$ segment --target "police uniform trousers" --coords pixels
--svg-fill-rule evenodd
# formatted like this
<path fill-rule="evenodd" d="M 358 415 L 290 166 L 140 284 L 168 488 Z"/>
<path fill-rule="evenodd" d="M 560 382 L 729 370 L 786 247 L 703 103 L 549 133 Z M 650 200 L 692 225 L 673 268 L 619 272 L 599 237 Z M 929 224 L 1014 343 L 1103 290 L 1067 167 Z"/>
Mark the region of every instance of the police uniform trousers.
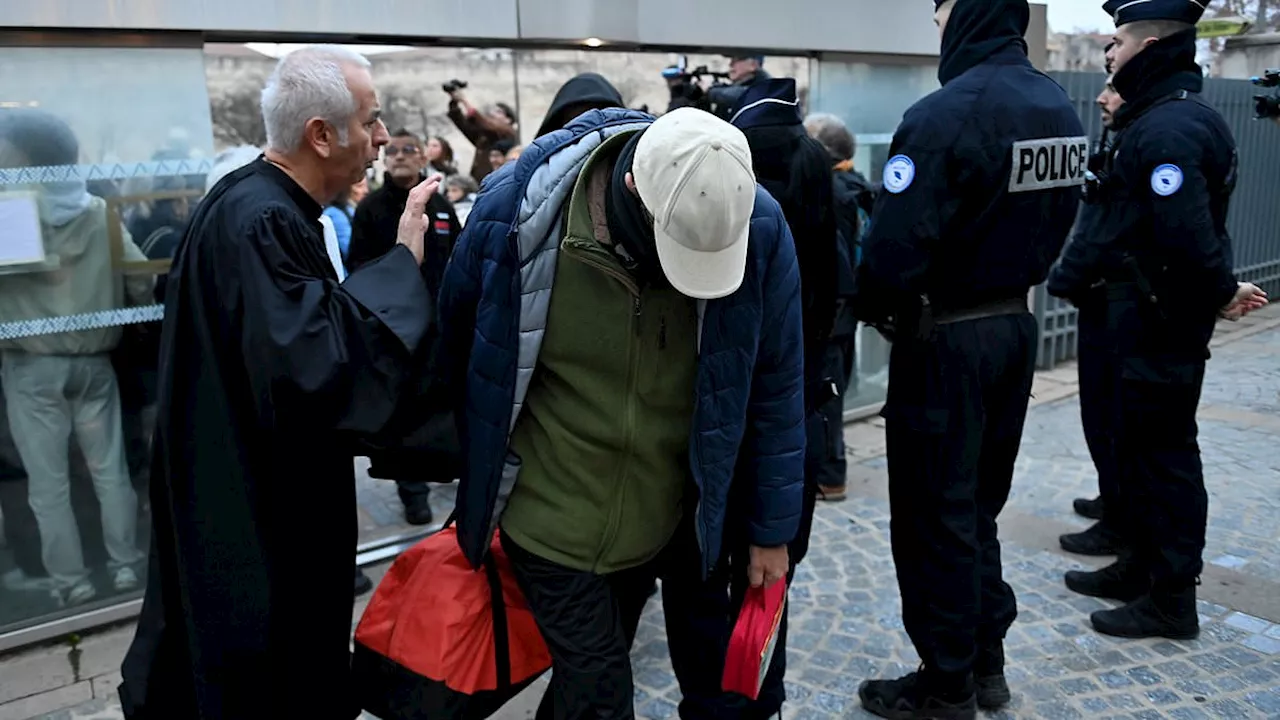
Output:
<path fill-rule="evenodd" d="M 928 671 L 961 682 L 971 673 L 977 649 L 1000 643 L 1017 615 L 1013 589 L 1003 581 L 996 519 L 1007 501 L 1029 401 L 1037 354 L 1037 327 L 1033 316 L 1026 312 L 937 325 L 928 340 L 897 338 L 891 351 L 888 399 L 881 415 L 885 416 L 891 511 L 891 542 L 902 599 L 904 625 Z"/>
<path fill-rule="evenodd" d="M 1196 417 L 1205 371 L 1203 351 L 1179 357 L 1121 356 L 1115 373 L 1118 377 L 1116 450 L 1120 473 L 1125 478 L 1121 485 L 1123 507 L 1132 509 L 1126 517 L 1139 569 L 1151 574 L 1156 592 L 1183 589 L 1194 584 L 1202 569 L 1202 555 L 1205 544 L 1208 501 L 1198 443 Z"/>
<path fill-rule="evenodd" d="M 1104 524 L 1121 533 L 1125 527 L 1120 486 L 1122 476 L 1116 458 L 1114 445 L 1117 422 L 1115 366 L 1117 362 L 1114 347 L 1106 330 L 1106 307 L 1104 299 L 1099 299 L 1096 304 L 1086 304 L 1080 308 L 1078 315 L 1078 353 L 1079 397 L 1082 427 L 1088 449 L 1097 472 L 1099 492 L 1104 508 Z"/>

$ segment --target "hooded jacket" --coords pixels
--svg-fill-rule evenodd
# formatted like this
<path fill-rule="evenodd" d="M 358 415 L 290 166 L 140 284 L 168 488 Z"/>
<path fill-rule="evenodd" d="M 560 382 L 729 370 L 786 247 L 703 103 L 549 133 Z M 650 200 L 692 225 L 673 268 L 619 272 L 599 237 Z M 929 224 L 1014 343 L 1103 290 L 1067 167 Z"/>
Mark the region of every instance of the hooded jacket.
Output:
<path fill-rule="evenodd" d="M 957 0 L 946 26 L 942 40 L 938 76 L 941 84 L 945 85 L 1004 49 L 1017 46 L 1026 55 L 1027 47 L 1024 37 L 1029 25 L 1029 6 L 1026 0 Z"/>
<path fill-rule="evenodd" d="M 752 155 L 752 164 L 758 181 L 781 205 L 794 241 L 802 280 L 806 359 L 806 376 L 809 383 L 820 383 L 825 348 L 835 317 L 838 269 L 837 229 L 830 158 L 825 148 L 805 132 L 797 96 L 795 80 L 790 78 L 766 78 L 747 86 L 731 117 L 731 122 L 745 133 Z"/>
<path fill-rule="evenodd" d="M 859 318 L 874 325 L 892 319 L 907 327 L 927 296 L 934 313 L 965 310 L 1000 301 L 1025 298 L 1030 288 L 1042 283 L 1065 242 L 1077 210 L 1088 152 L 1088 139 L 1066 91 L 1030 64 L 1022 37 L 1030 20 L 1026 0 L 958 0 L 945 27 L 939 76 L 944 86 L 909 108 L 893 139 L 857 277 L 854 306 Z M 1036 154 L 1045 156 L 1038 172 L 1035 167 Z M 1048 163 L 1050 152 L 1059 161 Z"/>
<path fill-rule="evenodd" d="M 578 105 L 588 109 L 621 108 L 624 104 L 621 94 L 606 78 L 596 73 L 590 72 L 577 75 L 562 85 L 552 102 L 537 133 L 537 138 L 562 128 L 575 118 L 562 116 L 571 106 Z"/>

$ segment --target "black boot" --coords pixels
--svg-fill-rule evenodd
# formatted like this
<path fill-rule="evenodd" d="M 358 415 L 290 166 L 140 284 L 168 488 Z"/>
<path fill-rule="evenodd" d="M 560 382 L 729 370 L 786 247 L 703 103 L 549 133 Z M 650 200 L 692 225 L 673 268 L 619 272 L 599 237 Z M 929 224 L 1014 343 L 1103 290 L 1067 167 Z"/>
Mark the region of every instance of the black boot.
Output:
<path fill-rule="evenodd" d="M 1199 626 L 1196 605 L 1195 585 L 1184 585 L 1176 589 L 1153 587 L 1150 594 L 1118 609 L 1094 612 L 1091 616 L 1092 625 L 1100 633 L 1116 637 L 1138 639 L 1161 637 L 1176 640 L 1190 640 L 1199 637 Z"/>
<path fill-rule="evenodd" d="M 1103 516 L 1104 502 L 1101 497 L 1090 499 L 1080 498 L 1073 500 L 1073 507 L 1076 513 L 1089 519 L 1097 520 L 1101 520 Z"/>
<path fill-rule="evenodd" d="M 398 494 L 404 506 L 406 523 L 417 526 L 428 525 L 433 521 L 433 513 L 430 502 L 430 484 L 426 482 L 398 481 Z"/>
<path fill-rule="evenodd" d="M 930 681 L 923 670 L 895 680 L 875 680 L 863 682 L 859 689 L 859 695 L 863 708 L 874 715 L 892 720 L 974 720 L 977 715 L 976 694 L 971 682 L 956 690 L 944 690 L 935 682 Z"/>
<path fill-rule="evenodd" d="M 355 567 L 354 590 L 354 594 L 357 598 L 373 589 L 373 584 L 371 580 L 361 569 L 358 565 Z"/>
<path fill-rule="evenodd" d="M 1098 571 L 1068 571 L 1065 575 L 1065 584 L 1072 591 L 1089 596 L 1131 602 L 1145 595 L 1150 589 L 1150 578 L 1148 573 L 1133 562 L 1122 558 L 1116 562 Z"/>
<path fill-rule="evenodd" d="M 974 666 L 974 682 L 976 686 L 976 700 L 978 707 L 985 711 L 996 711 L 1009 704 L 1012 698 L 1003 670 L 1005 661 L 1002 642 L 997 642 L 979 649 Z"/>
<path fill-rule="evenodd" d="M 1101 556 L 1118 555 L 1126 548 L 1123 538 L 1106 523 L 1099 521 L 1083 532 L 1060 535 L 1060 544 L 1063 550 L 1077 554 L 1089 556 Z"/>

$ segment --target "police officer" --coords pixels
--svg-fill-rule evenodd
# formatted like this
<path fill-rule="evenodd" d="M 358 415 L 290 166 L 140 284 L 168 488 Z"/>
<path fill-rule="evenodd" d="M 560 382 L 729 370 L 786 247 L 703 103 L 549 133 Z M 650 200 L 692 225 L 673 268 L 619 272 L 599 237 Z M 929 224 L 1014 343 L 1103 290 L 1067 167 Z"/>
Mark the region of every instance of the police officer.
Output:
<path fill-rule="evenodd" d="M 891 540 L 903 605 L 903 622 L 923 662 L 922 670 L 900 679 L 868 681 L 859 690 L 864 709 L 886 718 L 973 718 L 978 706 L 994 710 L 1010 700 L 1003 672 L 1003 639 L 1017 612 L 1013 590 L 1003 581 L 996 521 L 1009 493 L 1037 357 L 1037 325 L 1026 304 L 1030 288 L 1042 282 L 1062 248 L 1076 214 L 1089 153 L 1088 139 L 1065 91 L 1029 63 L 1023 38 L 1029 22 L 1028 0 L 935 0 L 942 41 L 939 75 L 943 88 L 909 109 L 895 135 L 858 277 L 854 307 L 863 321 L 884 328 L 893 341 L 888 396 L 885 408 L 891 511 Z"/>
<path fill-rule="evenodd" d="M 1074 504 L 1078 513 L 1099 521 L 1083 532 L 1061 535 L 1060 546 L 1066 551 L 1089 556 L 1117 555 L 1124 550 L 1119 486 L 1121 478 L 1113 447 L 1114 405 L 1111 395 L 1115 389 L 1110 381 L 1116 360 L 1105 331 L 1106 301 L 1104 287 L 1099 283 L 1084 294 L 1078 307 L 1078 339 L 1077 360 L 1081 422 L 1089 451 L 1098 475 L 1099 497 L 1095 500 L 1077 499 Z M 1103 127 L 1101 136 L 1089 161 L 1087 190 L 1096 187 L 1096 178 L 1106 173 L 1106 161 L 1112 150 L 1111 128 L 1114 122 L 1114 113 L 1123 103 L 1110 78 L 1111 64 L 1106 64 L 1109 76 L 1096 102 L 1100 110 Z"/>
<path fill-rule="evenodd" d="M 1232 274 L 1232 250 L 1225 223 L 1236 172 L 1235 144 L 1222 117 L 1199 97 L 1203 76 L 1195 60 L 1195 26 L 1209 0 L 1110 0 L 1103 6 L 1114 18 L 1117 29 L 1109 58 L 1114 66 L 1113 86 L 1126 102 L 1114 115 L 1115 140 L 1097 188 L 1091 188 L 1076 236 L 1051 274 L 1048 292 L 1081 305 L 1099 281 L 1105 296 L 1107 341 L 1115 354 L 1114 447 L 1121 475 L 1120 498 L 1133 551 L 1099 572 L 1068 572 L 1066 582 L 1075 592 L 1127 602 L 1123 607 L 1092 613 L 1091 622 L 1100 633 L 1122 637 L 1194 638 L 1199 634 L 1195 589 L 1202 566 L 1207 508 L 1195 418 L 1212 333 L 1219 313 L 1234 317 L 1266 302 L 1256 286 L 1237 283 Z"/>

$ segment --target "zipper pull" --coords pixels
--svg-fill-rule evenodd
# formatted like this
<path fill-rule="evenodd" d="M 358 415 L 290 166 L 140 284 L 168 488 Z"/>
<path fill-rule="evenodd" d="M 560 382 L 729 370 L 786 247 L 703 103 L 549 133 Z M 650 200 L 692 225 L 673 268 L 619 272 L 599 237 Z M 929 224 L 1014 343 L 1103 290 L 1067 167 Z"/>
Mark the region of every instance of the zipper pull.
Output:
<path fill-rule="evenodd" d="M 641 300 L 639 296 L 633 296 L 633 302 L 634 330 L 636 337 L 640 336 L 640 321 L 642 310 Z"/>
<path fill-rule="evenodd" d="M 658 350 L 665 350 L 667 339 L 667 333 L 666 329 L 665 316 L 660 316 L 660 322 L 658 344 Z"/>

